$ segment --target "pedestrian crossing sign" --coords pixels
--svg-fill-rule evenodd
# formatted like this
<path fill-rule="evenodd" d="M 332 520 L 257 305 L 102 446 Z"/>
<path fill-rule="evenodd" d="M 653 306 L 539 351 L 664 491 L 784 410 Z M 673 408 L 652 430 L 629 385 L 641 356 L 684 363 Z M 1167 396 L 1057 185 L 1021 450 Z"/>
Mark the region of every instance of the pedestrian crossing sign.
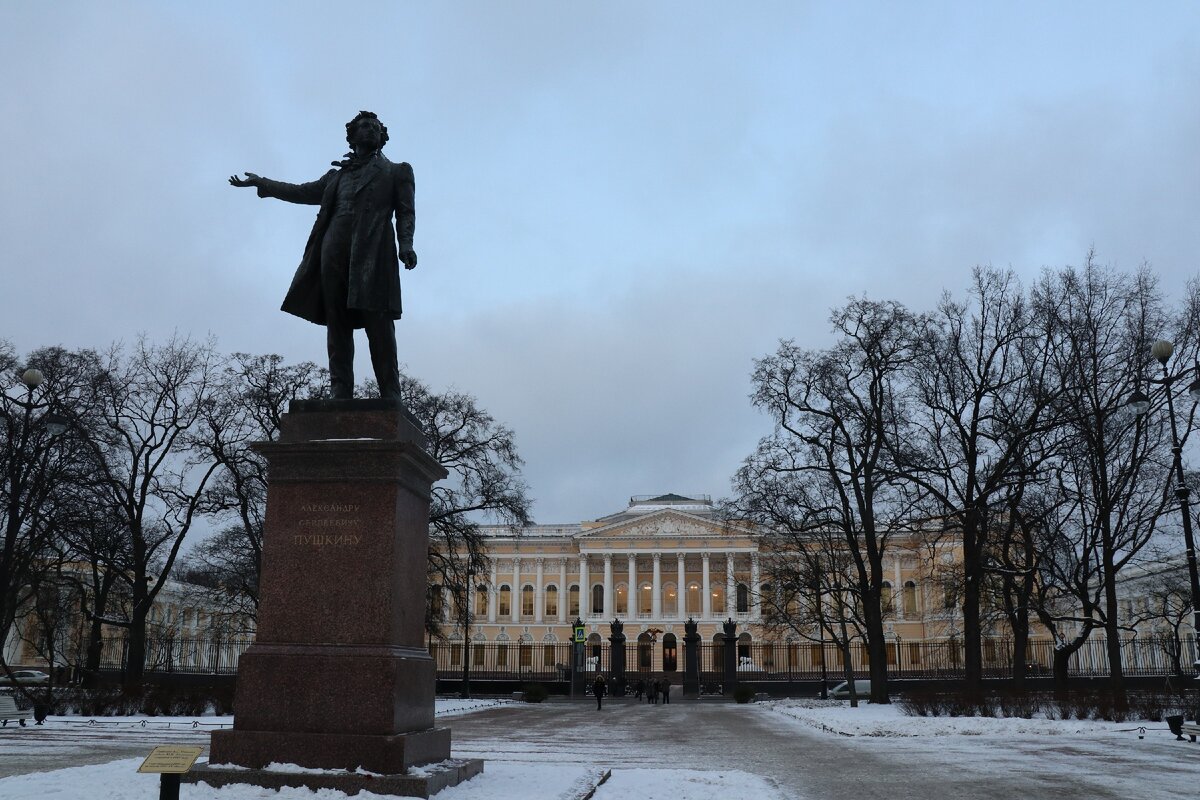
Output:
<path fill-rule="evenodd" d="M 574 628 L 574 641 L 577 643 L 581 643 L 585 642 L 585 628 L 582 626 L 578 626 Z"/>

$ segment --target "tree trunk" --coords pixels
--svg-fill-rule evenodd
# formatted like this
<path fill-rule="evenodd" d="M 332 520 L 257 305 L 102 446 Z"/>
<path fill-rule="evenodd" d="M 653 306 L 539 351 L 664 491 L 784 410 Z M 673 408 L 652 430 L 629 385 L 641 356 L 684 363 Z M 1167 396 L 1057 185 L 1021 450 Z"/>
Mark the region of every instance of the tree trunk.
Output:
<path fill-rule="evenodd" d="M 1028 632 L 1027 627 L 1014 629 L 1013 648 L 1011 670 L 1013 688 L 1017 690 L 1023 690 L 1026 684 L 1027 668 Z"/>
<path fill-rule="evenodd" d="M 964 591 L 963 614 L 964 676 L 965 689 L 969 697 L 976 698 L 982 695 L 983 683 L 982 654 L 982 628 L 980 616 L 980 597 L 982 580 L 981 559 L 979 544 L 979 524 L 978 511 L 969 507 L 964 517 L 963 536 L 963 561 Z"/>
<path fill-rule="evenodd" d="M 131 613 L 124 683 L 127 689 L 139 688 L 144 678 L 146 651 L 146 620 L 148 609 L 139 604 L 135 604 Z"/>
<path fill-rule="evenodd" d="M 864 609 L 866 619 L 867 647 L 869 658 L 869 670 L 871 691 L 870 699 L 873 704 L 886 704 L 890 703 L 887 681 L 888 676 L 887 665 L 887 643 L 884 636 L 881 610 L 877 602 L 868 604 Z"/>
<path fill-rule="evenodd" d="M 1056 648 L 1054 652 L 1053 667 L 1053 691 L 1055 700 L 1066 701 L 1069 691 L 1069 660 L 1076 648 Z"/>
<path fill-rule="evenodd" d="M 1118 605 L 1115 568 L 1111 536 L 1106 530 L 1103 535 L 1104 552 L 1103 557 L 1105 588 L 1105 621 L 1106 649 L 1109 662 L 1110 684 L 1114 705 L 1119 709 L 1126 709 L 1128 705 L 1124 676 L 1120 638 L 1121 632 L 1118 625 Z"/>

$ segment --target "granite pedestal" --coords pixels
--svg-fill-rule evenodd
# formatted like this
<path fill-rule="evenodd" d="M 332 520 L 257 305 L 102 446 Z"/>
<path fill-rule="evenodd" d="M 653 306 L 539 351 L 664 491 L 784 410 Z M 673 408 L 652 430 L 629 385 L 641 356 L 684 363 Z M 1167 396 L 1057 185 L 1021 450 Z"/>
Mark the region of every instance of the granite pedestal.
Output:
<path fill-rule="evenodd" d="M 279 440 L 255 445 L 268 461 L 269 471 L 257 638 L 239 661 L 233 730 L 212 733 L 210 766 L 192 774 L 192 779 L 217 784 L 237 782 L 279 787 L 281 773 L 262 769 L 273 762 L 336 772 L 297 774 L 302 785 L 325 786 L 333 774 L 343 792 L 358 787 L 380 791 L 382 778 L 392 777 L 389 790 L 423 796 L 481 771 L 482 761 L 450 762 L 450 730 L 434 726 L 435 665 L 423 643 L 427 577 L 428 520 L 431 486 L 447 473 L 426 451 L 422 432 L 398 401 L 296 401 L 282 420 Z M 447 762 L 443 768 L 412 771 L 412 767 Z"/>

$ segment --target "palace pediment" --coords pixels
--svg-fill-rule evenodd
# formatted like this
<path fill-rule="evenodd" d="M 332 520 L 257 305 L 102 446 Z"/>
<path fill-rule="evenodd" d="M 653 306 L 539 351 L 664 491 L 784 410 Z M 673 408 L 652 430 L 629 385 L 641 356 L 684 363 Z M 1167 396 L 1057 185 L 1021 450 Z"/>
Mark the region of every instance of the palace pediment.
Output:
<path fill-rule="evenodd" d="M 669 509 L 652 512 L 632 519 L 627 519 L 582 531 L 573 537 L 583 545 L 616 541 L 665 539 L 675 541 L 682 539 L 728 540 L 754 536 L 753 532 L 745 528 Z"/>

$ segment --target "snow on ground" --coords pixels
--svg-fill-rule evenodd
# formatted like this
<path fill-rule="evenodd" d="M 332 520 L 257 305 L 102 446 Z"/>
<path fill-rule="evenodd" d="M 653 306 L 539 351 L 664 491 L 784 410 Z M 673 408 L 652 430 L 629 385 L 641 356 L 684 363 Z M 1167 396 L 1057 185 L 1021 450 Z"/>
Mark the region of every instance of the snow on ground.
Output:
<path fill-rule="evenodd" d="M 120 800 L 155 796 L 159 780 L 158 775 L 136 773 L 142 758 L 131 758 L 96 765 L 20 775 L 0 780 L 0 795 L 7 800 L 74 800 L 85 796 L 90 800 Z M 594 794 L 595 800 L 638 798 L 642 800 L 722 800 L 729 797 L 752 797 L 758 800 L 784 800 L 782 795 L 759 777 L 736 771 L 707 772 L 684 770 L 631 769 L 613 771 L 610 778 Z M 584 796 L 601 778 L 600 770 L 579 764 L 537 764 L 489 761 L 482 776 L 436 794 L 437 800 L 529 800 L 533 798 L 578 798 Z M 298 788 L 268 789 L 244 785 L 216 789 L 204 784 L 189 784 L 181 787 L 181 795 L 189 800 L 341 800 L 346 794 L 328 789 L 313 791 Z M 385 796 L 363 791 L 354 797 L 360 800 L 371 800 Z"/>
<path fill-rule="evenodd" d="M 766 709 L 824 731 L 848 736 L 909 737 L 956 735 L 979 736 L 1003 736 L 1129 735 L 1141 727 L 1166 730 L 1166 723 L 1142 720 L 1119 723 L 1096 720 L 1052 720 L 1044 718 L 924 717 L 905 715 L 898 705 L 875 705 L 863 702 L 856 708 L 851 708 L 848 701 L 832 701 L 790 699 L 761 703 Z"/>

